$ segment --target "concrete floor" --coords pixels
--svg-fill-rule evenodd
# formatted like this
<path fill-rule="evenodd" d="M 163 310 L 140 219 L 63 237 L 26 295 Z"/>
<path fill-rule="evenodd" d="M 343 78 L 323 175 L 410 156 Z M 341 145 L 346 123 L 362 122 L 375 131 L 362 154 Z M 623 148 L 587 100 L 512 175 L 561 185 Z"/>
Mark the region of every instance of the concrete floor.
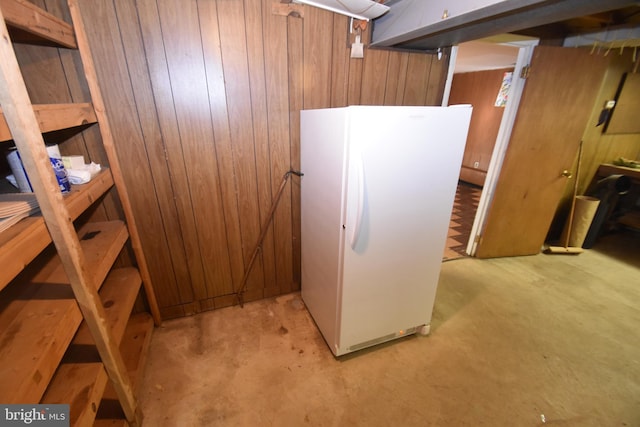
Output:
<path fill-rule="evenodd" d="M 430 337 L 410 337 L 335 360 L 303 305 L 297 293 L 166 322 L 154 334 L 141 392 L 141 402 L 147 426 L 545 426 L 640 426 L 640 236 L 631 234 L 606 239 L 581 255 L 543 255 L 488 260 L 460 259 L 443 263 Z"/>

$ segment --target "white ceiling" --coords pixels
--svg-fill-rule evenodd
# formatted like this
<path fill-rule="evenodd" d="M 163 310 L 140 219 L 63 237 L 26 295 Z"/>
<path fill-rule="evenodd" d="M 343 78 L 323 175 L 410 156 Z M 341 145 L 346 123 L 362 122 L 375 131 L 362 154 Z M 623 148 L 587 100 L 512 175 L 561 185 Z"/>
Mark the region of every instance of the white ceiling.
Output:
<path fill-rule="evenodd" d="M 517 57 L 519 48 L 512 46 L 507 46 L 488 42 L 478 41 L 472 41 L 458 44 L 458 51 L 455 64 L 454 73 L 460 73 L 514 67 Z"/>

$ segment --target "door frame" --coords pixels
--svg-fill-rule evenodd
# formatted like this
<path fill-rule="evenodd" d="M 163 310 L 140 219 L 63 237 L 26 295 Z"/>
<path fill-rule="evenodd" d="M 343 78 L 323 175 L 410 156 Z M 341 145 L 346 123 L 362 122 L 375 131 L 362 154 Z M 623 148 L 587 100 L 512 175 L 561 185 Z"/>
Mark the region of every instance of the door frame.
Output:
<path fill-rule="evenodd" d="M 523 68 L 529 65 L 535 48 L 539 43 L 539 39 L 531 40 L 508 42 L 500 44 L 519 48 L 511 86 L 509 90 L 509 98 L 504 110 L 502 118 L 481 194 L 466 250 L 470 256 L 475 256 L 479 239 L 485 224 L 487 215 L 498 180 L 517 114 L 526 79 L 521 77 Z M 447 107 L 457 56 L 458 47 L 454 45 L 451 50 L 449 66 L 442 105 Z"/>

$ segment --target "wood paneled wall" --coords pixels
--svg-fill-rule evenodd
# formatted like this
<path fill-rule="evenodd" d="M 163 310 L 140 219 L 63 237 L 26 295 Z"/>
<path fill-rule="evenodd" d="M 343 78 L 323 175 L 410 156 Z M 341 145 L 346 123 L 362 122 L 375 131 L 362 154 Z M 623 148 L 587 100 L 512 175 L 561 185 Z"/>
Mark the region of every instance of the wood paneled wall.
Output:
<path fill-rule="evenodd" d="M 635 65 L 633 48 L 624 48 L 621 55 L 618 50 L 615 55 L 609 55 L 609 65 L 590 119 L 583 136 L 584 146 L 582 169 L 579 184 L 579 195 L 584 193 L 595 175 L 600 164 L 609 163 L 620 157 L 632 159 L 640 159 L 640 133 L 620 134 L 602 133 L 603 126 L 596 126 L 601 110 L 606 101 L 614 99 L 623 74 L 633 72 Z M 566 196 L 571 193 L 568 189 Z M 597 54 L 603 55 L 604 51 Z"/>
<path fill-rule="evenodd" d="M 449 101 L 449 105 L 460 104 L 470 104 L 474 107 L 462 164 L 460 179 L 477 185 L 483 186 L 502 119 L 504 108 L 495 106 L 495 102 L 502 84 L 504 73 L 514 69 L 498 69 L 454 74 Z M 478 162 L 478 166 L 474 167 L 474 162 Z"/>
<path fill-rule="evenodd" d="M 594 177 L 600 164 L 609 163 L 620 157 L 632 159 L 640 159 L 640 134 L 620 134 L 602 133 L 603 126 L 596 126 L 602 108 L 607 100 L 615 99 L 616 91 L 624 73 L 633 71 L 634 65 L 634 60 L 633 48 L 624 48 L 621 55 L 618 50 L 615 54 L 607 55 L 609 62 L 605 76 L 597 99 L 583 135 L 583 154 L 580 175 L 578 185 L 578 195 L 584 194 Z M 551 237 L 559 236 L 567 219 L 573 194 L 573 180 L 568 180 L 561 202 L 560 202 L 549 233 Z M 572 170 L 577 170 L 577 157 Z M 602 56 L 605 52 L 594 53 Z"/>
<path fill-rule="evenodd" d="M 440 105 L 448 61 L 447 52 L 440 61 L 435 55 L 365 49 L 365 59 L 350 59 L 348 18 L 303 5 L 301 17 L 272 14 L 273 0 L 84 0 L 80 6 L 87 25 L 98 75 L 158 298 L 165 319 L 235 304 L 234 291 L 239 284 L 282 177 L 291 168 L 299 168 L 299 110 L 343 106 L 351 104 L 394 105 Z M 290 179 L 248 281 L 247 301 L 298 290 L 300 285 L 300 238 L 299 179 Z M 51 79 L 33 79 L 34 93 L 67 91 L 71 99 L 81 98 L 85 85 L 73 70 L 77 63 L 73 52 L 61 50 L 56 58 L 38 58 L 36 53 L 25 51 L 25 62 L 50 61 Z M 64 143 L 63 152 L 85 152 L 88 160 L 100 161 L 100 153 L 91 153 L 91 128 L 74 143 Z M 59 0 L 46 0 L 48 9 L 68 20 Z"/>

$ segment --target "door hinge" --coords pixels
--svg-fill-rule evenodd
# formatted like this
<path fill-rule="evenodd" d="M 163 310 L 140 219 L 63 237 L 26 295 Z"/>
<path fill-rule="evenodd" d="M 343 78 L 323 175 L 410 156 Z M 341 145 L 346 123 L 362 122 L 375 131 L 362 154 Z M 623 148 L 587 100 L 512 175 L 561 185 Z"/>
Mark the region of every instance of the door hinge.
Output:
<path fill-rule="evenodd" d="M 474 239 L 474 243 L 479 244 L 481 242 L 482 238 L 482 236 L 480 235 L 476 235 Z"/>
<path fill-rule="evenodd" d="M 524 79 L 528 78 L 530 73 L 530 65 L 524 65 L 521 70 L 520 77 Z"/>

